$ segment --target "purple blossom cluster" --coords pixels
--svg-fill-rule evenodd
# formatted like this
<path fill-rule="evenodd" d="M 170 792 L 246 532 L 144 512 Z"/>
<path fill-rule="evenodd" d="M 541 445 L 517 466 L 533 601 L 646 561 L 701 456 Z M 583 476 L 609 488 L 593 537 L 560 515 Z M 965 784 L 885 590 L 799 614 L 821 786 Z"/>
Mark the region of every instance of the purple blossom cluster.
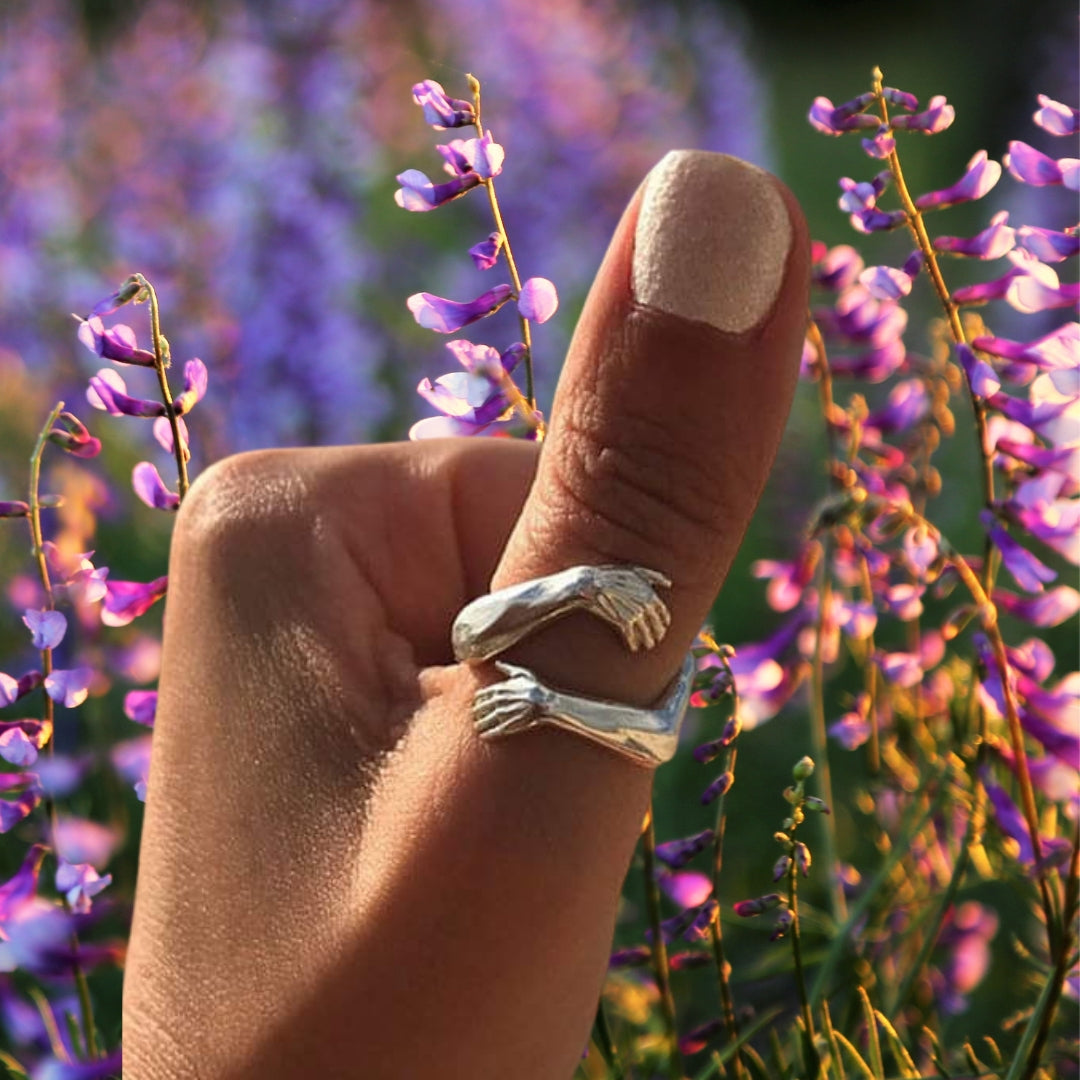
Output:
<path fill-rule="evenodd" d="M 802 379 L 816 389 L 828 443 L 828 496 L 814 508 L 799 544 L 787 559 L 759 559 L 751 566 L 779 620 L 765 639 L 730 648 L 703 638 L 692 705 L 719 710 L 721 730 L 692 753 L 715 771 L 700 801 L 722 805 L 713 827 L 655 845 L 644 832 L 646 886 L 666 895 L 677 914 L 657 913 L 644 945 L 619 948 L 611 958 L 616 979 L 653 977 L 666 1026 L 670 1061 L 729 1042 L 725 1060 L 738 1077 L 769 1074 L 752 1049 L 741 1049 L 720 915 L 770 916 L 770 940 L 789 939 L 799 1022 L 792 1030 L 796 1075 L 833 1075 L 840 1044 L 868 1075 L 884 1075 L 871 1050 L 882 1036 L 890 1041 L 901 1076 L 983 1064 L 903 1036 L 966 1011 L 992 968 L 1001 916 L 971 893 L 983 877 L 1010 880 L 1026 893 L 1044 930 L 1024 936 L 1033 972 L 1046 986 L 1015 1053 L 1031 1075 L 1041 1059 L 1067 1061 L 1076 1040 L 1049 1048 L 1058 1002 L 1075 980 L 1080 797 L 1080 672 L 1055 676 L 1056 655 L 1039 635 L 1076 618 L 1080 603 L 1073 569 L 1080 561 L 1080 324 L 1074 321 L 1080 228 L 1015 225 L 999 210 L 975 236 L 934 235 L 934 213 L 985 198 L 1006 175 L 1026 186 L 1077 188 L 1078 111 L 1041 95 L 1034 123 L 1073 148 L 1058 158 L 1013 141 L 1002 163 L 979 151 L 956 183 L 919 195 L 908 191 L 899 153 L 905 134 L 939 135 L 953 124 L 956 111 L 938 95 L 923 109 L 914 95 L 878 82 L 871 91 L 839 106 L 818 97 L 809 122 L 825 135 L 857 134 L 877 170 L 869 180 L 841 178 L 839 205 L 866 246 L 876 233 L 907 232 L 913 247 L 893 264 L 868 265 L 855 246 L 813 244 L 814 302 L 802 360 Z M 775 890 L 727 905 L 718 879 L 689 868 L 708 851 L 719 867 L 737 736 L 796 704 L 808 711 L 820 799 L 804 790 L 815 763 L 797 764 L 773 874 Z M 930 517 L 945 482 L 933 459 L 967 407 L 973 412 L 982 481 L 977 517 L 983 550 L 966 556 Z M 882 841 L 882 866 L 869 876 L 844 861 L 834 820 L 830 760 L 866 777 L 861 813 Z M 671 974 L 699 964 L 715 964 L 722 1013 L 679 1037 Z M 807 960 L 795 886 L 811 869 L 811 838 L 793 835 L 801 825 L 810 833 L 828 910 L 812 921 L 817 959 Z M 910 343 L 907 298 L 924 286 L 937 298 L 943 318 L 931 326 L 925 353 Z M 986 282 L 949 289 L 946 258 L 1007 265 Z M 1001 337 L 989 328 L 991 302 L 1001 304 L 1011 328 L 1019 317 L 1058 317 L 1056 326 Z M 832 1029 L 830 999 L 862 1010 L 859 1038 Z M 862 986 L 854 999 L 843 967 L 877 973 L 878 1009 Z M 710 927 L 712 948 L 668 955 L 666 947 L 703 941 Z"/>
<path fill-rule="evenodd" d="M 477 187 L 487 190 L 496 229 L 468 251 L 477 269 L 487 271 L 498 265 L 501 254 L 512 281 L 491 287 L 469 302 L 455 302 L 427 292 L 410 295 L 406 304 L 419 326 L 449 335 L 493 314 L 513 300 L 517 307 L 523 339 L 502 351 L 459 338 L 446 345 L 465 370 L 422 381 L 417 392 L 443 415 L 415 423 L 409 434 L 412 439 L 459 435 L 494 435 L 518 432 L 542 439 L 544 424 L 535 402 L 530 325 L 546 322 L 558 308 L 558 297 L 554 284 L 544 277 L 520 278 L 495 191 L 494 179 L 501 173 L 505 151 L 481 125 L 479 81 L 470 78 L 475 101 L 448 98 L 440 83 L 428 79 L 413 86 L 413 100 L 422 108 L 425 121 L 437 130 L 472 127 L 476 137 L 452 140 L 436 147 L 452 180 L 434 185 L 423 172 L 412 170 L 399 174 L 395 202 L 406 210 L 424 212 L 458 199 Z M 524 396 L 510 375 L 522 361 L 529 388 Z"/>
<path fill-rule="evenodd" d="M 80 941 L 115 905 L 95 905 L 94 899 L 112 884 L 112 873 L 102 873 L 122 839 L 115 829 L 59 811 L 63 801 L 73 797 L 98 763 L 89 754 L 58 754 L 55 735 L 59 725 L 71 726 L 66 714 L 109 687 L 109 674 L 94 663 L 94 649 L 84 647 L 73 654 L 85 662 L 57 667 L 58 650 L 71 645 L 71 620 L 58 606 L 70 607 L 80 627 L 123 627 L 150 609 L 167 591 L 165 576 L 147 583 L 112 579 L 106 566 L 94 565 L 92 550 L 70 554 L 67 546 L 45 538 L 41 512 L 63 506 L 61 498 L 40 493 L 42 454 L 51 443 L 80 459 L 98 455 L 102 444 L 61 402 L 51 411 L 32 455 L 28 499 L 0 502 L 0 517 L 27 520 L 38 577 L 26 593 L 34 602 L 21 616 L 39 663 L 16 676 L 0 671 L 0 707 L 39 714 L 0 720 L 0 756 L 16 770 L 0 773 L 0 834 L 19 829 L 32 842 L 17 873 L 0 887 L 0 972 L 20 972 L 42 984 L 31 1013 L 9 975 L 0 980 L 0 1000 L 20 1063 L 33 1065 L 34 1076 L 79 1079 L 114 1076 L 121 1067 L 121 1050 L 105 1053 L 99 1042 L 86 975 L 98 966 L 122 962 L 124 943 Z M 184 419 L 206 393 L 208 375 L 201 359 L 184 364 L 182 391 L 174 397 L 167 376 L 171 348 L 161 331 L 156 290 L 142 275 L 135 274 L 80 322 L 78 339 L 99 358 L 130 366 L 154 368 L 161 399 L 133 398 L 115 367 L 105 367 L 89 379 L 86 397 L 90 405 L 109 414 L 152 421 L 153 436 L 176 464 L 178 491 L 169 490 L 153 462 L 142 461 L 133 468 L 134 493 L 150 508 L 174 512 L 188 489 L 189 436 Z M 145 801 L 150 738 L 141 736 L 113 744 L 108 755 L 111 767 Z M 129 302 L 149 305 L 151 349 L 139 348 L 136 332 L 126 324 L 105 325 L 104 320 Z M 131 721 L 153 728 L 157 697 L 154 690 L 132 690 L 124 697 L 123 712 Z M 79 1021 L 61 1042 L 53 1012 L 75 990 Z M 52 893 L 40 879 L 48 858 Z"/>
<path fill-rule="evenodd" d="M 505 207 L 522 261 L 559 280 L 565 300 L 581 299 L 629 191 L 651 163 L 674 145 L 706 145 L 766 163 L 761 85 L 743 53 L 739 28 L 717 10 L 701 11 L 688 21 L 607 1 L 563 0 L 540 10 L 519 0 L 424 0 L 411 15 L 372 0 L 255 4 L 226 0 L 210 8 L 167 0 L 146 2 L 92 47 L 66 0 L 42 0 L 7 10 L 0 46 L 0 172 L 0 345 L 40 367 L 44 358 L 70 356 L 59 310 L 86 310 L 102 279 L 119 279 L 133 267 L 142 268 L 183 317 L 175 328 L 178 353 L 215 357 L 216 401 L 207 405 L 204 441 L 212 455 L 257 446 L 365 439 L 399 431 L 402 419 L 418 415 L 411 392 L 426 362 L 397 331 L 394 314 L 402 292 L 415 289 L 416 244 L 407 222 L 381 210 L 392 165 L 417 151 L 408 105 L 398 92 L 435 58 L 443 69 L 478 71 L 499 106 L 502 143 L 538 178 L 574 174 L 556 202 L 543 183 L 522 183 L 507 191 Z M 469 211 L 452 215 L 454 239 L 425 258 L 453 296 L 473 286 L 452 253 L 478 221 Z M 51 372 L 64 396 L 79 376 L 67 361 Z M 561 352 L 569 329 L 546 330 L 553 356 Z M 557 372 L 548 364 L 539 391 L 549 393 Z"/>

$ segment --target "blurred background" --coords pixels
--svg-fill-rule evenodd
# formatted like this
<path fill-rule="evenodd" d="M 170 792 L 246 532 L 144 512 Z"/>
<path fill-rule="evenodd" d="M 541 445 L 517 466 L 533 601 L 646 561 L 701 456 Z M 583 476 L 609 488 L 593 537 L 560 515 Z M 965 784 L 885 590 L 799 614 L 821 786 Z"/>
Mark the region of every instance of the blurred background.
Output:
<path fill-rule="evenodd" d="M 68 494 L 69 508 L 56 525 L 70 551 L 95 547 L 116 578 L 149 579 L 165 571 L 169 521 L 131 498 L 130 467 L 144 456 L 169 464 L 140 421 L 94 413 L 85 403 L 85 380 L 101 363 L 77 342 L 75 321 L 136 270 L 156 283 L 176 365 L 196 354 L 210 367 L 210 393 L 192 417 L 194 472 L 229 452 L 256 447 L 401 438 L 424 410 L 414 386 L 454 367 L 441 339 L 416 327 L 403 302 L 417 290 L 468 299 L 502 278 L 475 270 L 465 251 L 492 230 L 485 199 L 463 199 L 433 214 L 409 214 L 394 206 L 395 174 L 412 167 L 438 175 L 437 140 L 410 99 L 411 84 L 433 77 L 453 96 L 467 96 L 466 71 L 482 79 L 485 121 L 508 153 L 498 192 L 523 276 L 549 276 L 561 292 L 560 312 L 535 333 L 541 408 L 547 408 L 572 325 L 619 213 L 649 167 L 670 148 L 691 146 L 734 153 L 776 171 L 802 200 L 815 238 L 835 245 L 855 237 L 836 204 L 839 176 L 867 179 L 877 170 L 853 140 L 831 140 L 810 130 L 805 113 L 819 93 L 839 103 L 869 88 L 871 67 L 924 102 L 940 92 L 956 106 L 957 122 L 942 136 L 908 139 L 902 150 L 914 192 L 951 185 L 978 148 L 999 159 L 1012 137 L 1046 148 L 1031 120 L 1037 92 L 1076 104 L 1077 19 L 1073 2 L 915 0 L 879 13 L 858 2 L 545 0 L 0 0 L 0 499 L 25 497 L 25 461 L 38 426 L 60 395 L 106 443 L 99 462 L 64 462 L 46 471 L 47 484 Z M 774 619 L 746 570 L 751 558 L 789 557 L 813 500 L 824 494 L 823 441 L 814 391 L 800 396 L 772 483 L 716 614 L 717 637 L 737 643 L 766 636 Z M 779 797 L 792 763 L 809 747 L 799 706 L 747 736 L 728 843 L 733 900 L 760 890 L 775 854 L 767 840 L 784 812 Z M 155 613 L 135 627 L 106 633 L 88 617 L 79 649 L 104 671 L 78 721 L 57 732 L 59 749 L 93 755 L 87 746 L 133 745 L 134 727 L 119 712 L 119 688 L 151 685 L 156 676 Z M 106 822 L 115 835 L 114 896 L 131 898 L 141 810 L 129 788 L 107 778 L 74 796 L 73 812 Z M 973 446 L 962 435 L 942 457 L 950 471 L 940 512 L 958 528 L 961 546 L 975 547 Z M 658 831 L 668 837 L 706 827 L 692 761 L 661 773 Z M 28 596 L 25 538 L 0 529 L 0 579 L 16 609 Z M 987 202 L 957 210 L 946 231 L 967 236 L 999 208 L 1023 209 L 1024 191 L 1006 179 Z M 868 262 L 903 261 L 907 237 L 884 236 L 862 245 Z M 505 348 L 517 335 L 506 311 L 474 329 L 474 338 Z M 26 638 L 15 616 L 0 629 L 0 656 L 18 666 Z M 119 976 L 101 984 L 103 1029 L 118 1027 Z M 1022 221 L 1059 227 L 1076 211 L 1063 204 Z M 907 348 L 926 349 L 925 323 L 914 303 Z M 737 981 L 766 961 L 735 945 Z M 152 395 L 152 372 L 124 369 L 133 393 Z M 1075 657 L 1075 627 L 1054 638 L 1057 648 Z M 145 310 L 121 314 L 148 341 Z M 952 285 L 991 274 L 957 267 Z"/>

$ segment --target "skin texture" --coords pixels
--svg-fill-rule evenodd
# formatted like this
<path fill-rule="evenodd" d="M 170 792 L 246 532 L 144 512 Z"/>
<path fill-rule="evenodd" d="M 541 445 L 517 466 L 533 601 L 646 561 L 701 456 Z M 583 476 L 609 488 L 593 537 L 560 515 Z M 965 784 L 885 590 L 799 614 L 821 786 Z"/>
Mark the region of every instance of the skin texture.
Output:
<path fill-rule="evenodd" d="M 571 733 L 543 729 L 484 744 L 471 729 L 470 702 L 476 688 L 501 677 L 490 664 L 453 664 L 449 630 L 457 610 L 481 593 L 581 563 L 635 563 L 668 575 L 672 627 L 657 649 L 631 654 L 608 624 L 583 612 L 572 614 L 515 646 L 504 658 L 531 667 L 549 684 L 589 696 L 652 704 L 671 682 L 729 567 L 771 464 L 793 395 L 806 310 L 809 248 L 801 216 L 787 189 L 780 189 L 794 236 L 776 302 L 759 325 L 738 335 L 634 303 L 630 282 L 639 192 L 623 216 L 574 336 L 544 449 L 497 439 L 255 453 L 225 460 L 199 478 L 179 516 L 173 547 L 158 716 L 124 1004 L 125 1076 L 135 1080 L 269 1080 L 320 1077 L 558 1080 L 572 1076 L 589 1031 L 609 951 L 619 891 L 648 805 L 652 774 Z"/>

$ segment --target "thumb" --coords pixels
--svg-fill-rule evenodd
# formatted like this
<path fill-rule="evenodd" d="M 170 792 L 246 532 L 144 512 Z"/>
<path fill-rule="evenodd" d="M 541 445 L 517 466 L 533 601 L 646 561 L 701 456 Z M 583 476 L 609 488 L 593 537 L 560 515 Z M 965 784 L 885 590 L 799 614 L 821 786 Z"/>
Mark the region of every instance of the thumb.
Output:
<path fill-rule="evenodd" d="M 509 654 L 546 680 L 581 693 L 644 705 L 657 699 L 682 661 L 727 573 L 772 464 L 793 397 L 806 318 L 810 247 L 802 215 L 791 193 L 770 174 L 730 156 L 698 151 L 672 151 L 654 167 L 625 211 L 588 298 L 562 374 L 534 482 L 493 578 L 493 590 L 580 564 L 623 563 L 661 571 L 673 584 L 663 594 L 673 618 L 665 639 L 650 652 L 629 653 L 608 625 L 578 613 L 533 635 Z"/>

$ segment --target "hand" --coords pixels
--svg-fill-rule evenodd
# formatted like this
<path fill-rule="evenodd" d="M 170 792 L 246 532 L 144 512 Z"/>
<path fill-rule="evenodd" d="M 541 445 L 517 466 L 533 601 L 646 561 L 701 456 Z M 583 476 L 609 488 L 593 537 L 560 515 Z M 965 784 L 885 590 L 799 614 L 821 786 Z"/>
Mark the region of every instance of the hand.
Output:
<path fill-rule="evenodd" d="M 593 587 L 586 598 L 585 607 L 618 630 L 630 650 L 651 649 L 663 639 L 671 620 L 667 607 L 656 593 L 654 587 L 670 587 L 672 581 L 660 572 L 638 567 L 600 566 L 593 569 Z"/>
<path fill-rule="evenodd" d="M 544 714 L 545 708 L 551 704 L 553 697 L 528 669 L 499 661 L 494 666 L 509 677 L 505 680 L 478 690 L 474 700 L 474 713 L 475 729 L 483 738 L 493 738 L 524 730 L 534 725 Z"/>
<path fill-rule="evenodd" d="M 125 1076 L 130 1080 L 278 1080 L 323 1077 L 555 1080 L 572 1075 L 589 1032 L 607 963 L 619 892 L 649 801 L 651 773 L 572 733 L 545 726 L 523 738 L 481 740 L 472 726 L 472 697 L 493 678 L 490 665 L 453 663 L 449 628 L 464 603 L 486 592 L 583 564 L 653 567 L 673 582 L 664 596 L 672 617 L 662 636 L 655 612 L 631 633 L 656 647 L 632 654 L 601 621 L 579 611 L 528 636 L 505 655 L 549 685 L 583 696 L 649 707 L 670 685 L 725 576 L 771 464 L 795 389 L 807 304 L 809 241 L 793 197 L 768 175 L 720 155 L 693 153 L 666 157 L 629 204 L 594 283 L 569 351 L 543 446 L 492 439 L 254 453 L 226 460 L 199 476 L 180 512 L 173 544 L 158 711 L 124 997 Z"/>

